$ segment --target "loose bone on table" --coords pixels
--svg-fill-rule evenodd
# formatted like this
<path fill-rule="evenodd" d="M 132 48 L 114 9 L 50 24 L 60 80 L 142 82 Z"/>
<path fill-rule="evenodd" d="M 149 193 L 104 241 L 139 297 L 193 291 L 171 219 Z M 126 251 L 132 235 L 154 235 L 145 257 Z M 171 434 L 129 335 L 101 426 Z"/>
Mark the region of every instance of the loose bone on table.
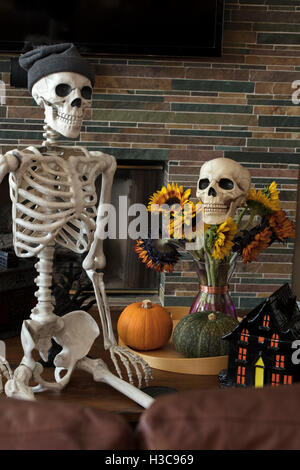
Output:
<path fill-rule="evenodd" d="M 150 367 L 142 358 L 123 347 L 118 346 L 113 333 L 109 306 L 106 295 L 102 271 L 106 263 L 101 236 L 106 222 L 101 206 L 110 202 L 113 179 L 116 168 L 116 162 L 113 156 L 96 151 L 89 152 L 85 147 L 58 146 L 55 141 L 60 134 L 67 137 L 77 137 L 80 131 L 84 110 L 91 105 L 91 81 L 87 78 L 74 72 L 62 72 L 49 75 L 41 79 L 33 86 L 32 95 L 45 112 L 44 141 L 40 147 L 31 146 L 23 150 L 13 150 L 0 157 L 0 182 L 9 173 L 10 194 L 13 208 L 13 236 L 15 252 L 21 258 L 36 256 L 38 260 L 35 265 L 38 275 L 35 281 L 38 288 L 36 294 L 37 304 L 31 311 L 30 319 L 22 322 L 21 339 L 24 355 L 20 364 L 13 373 L 3 357 L 0 371 L 9 379 L 5 385 L 6 396 L 33 400 L 35 392 L 46 389 L 59 390 L 66 386 L 74 369 L 79 368 L 90 372 L 95 380 L 106 382 L 144 407 L 148 407 L 154 400 L 133 385 L 133 369 L 136 373 L 139 388 L 144 378 L 147 385 L 151 374 Z M 52 294 L 51 290 L 53 259 L 55 243 L 77 253 L 89 252 L 82 264 L 93 284 L 99 312 L 105 349 L 110 351 L 111 358 L 120 378 L 111 373 L 101 359 L 92 360 L 86 356 L 99 333 L 98 325 L 86 311 L 74 311 L 60 318 L 53 313 Z M 55 382 L 47 382 L 41 376 L 43 368 L 31 355 L 35 348 L 46 361 L 52 337 L 63 349 L 55 358 Z M 95 179 L 102 173 L 102 183 L 98 211 Z M 130 383 L 123 380 L 118 362 L 119 358 L 126 369 Z M 56 95 L 60 85 L 69 86 L 64 97 Z M 28 385 L 32 378 L 38 385 L 32 388 Z M 61 376 L 62 371 L 66 371 L 65 376 Z"/>

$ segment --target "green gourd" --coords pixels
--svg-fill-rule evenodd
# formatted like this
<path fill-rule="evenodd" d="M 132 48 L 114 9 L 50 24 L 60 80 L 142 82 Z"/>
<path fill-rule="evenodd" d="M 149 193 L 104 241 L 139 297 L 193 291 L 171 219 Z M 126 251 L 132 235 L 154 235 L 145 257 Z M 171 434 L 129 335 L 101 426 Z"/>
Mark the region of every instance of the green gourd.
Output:
<path fill-rule="evenodd" d="M 222 339 L 223 336 L 229 333 L 238 325 L 238 321 L 228 315 L 221 312 L 204 311 L 202 312 L 197 312 L 187 315 L 180 320 L 176 326 L 173 333 L 172 340 L 173 345 L 176 351 L 189 358 L 198 357 L 210 357 L 228 355 L 228 342 Z"/>

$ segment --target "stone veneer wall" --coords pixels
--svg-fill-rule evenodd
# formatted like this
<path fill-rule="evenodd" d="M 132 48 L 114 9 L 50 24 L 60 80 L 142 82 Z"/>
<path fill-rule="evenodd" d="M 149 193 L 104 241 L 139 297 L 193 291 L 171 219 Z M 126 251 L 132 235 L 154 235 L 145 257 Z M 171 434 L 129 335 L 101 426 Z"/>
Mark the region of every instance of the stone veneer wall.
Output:
<path fill-rule="evenodd" d="M 226 2 L 223 56 L 219 58 L 171 59 L 152 57 L 131 58 L 101 55 L 91 58 L 96 66 L 97 75 L 93 98 L 93 106 L 86 116 L 80 137 L 80 144 L 113 154 L 119 159 L 144 159 L 166 162 L 165 180 L 191 187 L 195 196 L 195 187 L 201 165 L 205 160 L 223 156 L 232 158 L 246 165 L 251 171 L 254 185 L 259 188 L 276 179 L 281 191 L 282 207 L 294 218 L 296 209 L 300 139 L 300 108 L 291 102 L 292 81 L 300 79 L 300 0 L 232 0 Z M 239 264 L 232 282 L 232 293 L 237 307 L 248 308 L 256 305 L 260 298 L 268 295 L 284 282 L 291 280 L 294 245 L 289 243 L 285 246 L 275 244 L 255 262 L 247 265 Z M 10 87 L 10 56 L 0 55 L 0 77 L 7 84 L 6 101 L 0 108 L 0 144 L 2 153 L 14 147 L 39 143 L 42 138 L 43 111 L 36 106 L 27 91 Z M 197 291 L 197 281 L 191 260 L 186 256 L 171 274 L 162 276 L 161 297 L 165 305 L 189 305 Z M 145 195 L 145 203 L 149 195 Z"/>

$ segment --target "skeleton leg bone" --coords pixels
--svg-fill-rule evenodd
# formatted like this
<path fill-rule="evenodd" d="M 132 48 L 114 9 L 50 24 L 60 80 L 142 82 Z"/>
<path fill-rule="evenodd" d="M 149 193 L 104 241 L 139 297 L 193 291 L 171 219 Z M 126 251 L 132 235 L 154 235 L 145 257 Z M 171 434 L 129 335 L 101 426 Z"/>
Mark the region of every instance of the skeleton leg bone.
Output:
<path fill-rule="evenodd" d="M 34 395 L 32 388 L 28 384 L 32 377 L 33 371 L 27 366 L 21 363 L 15 371 L 13 378 L 7 381 L 5 385 L 5 392 L 8 397 L 12 397 L 17 399 L 28 400 L 32 401 L 35 400 Z"/>
<path fill-rule="evenodd" d="M 94 360 L 86 357 L 80 360 L 79 360 L 76 366 L 77 368 L 88 372 L 92 374 L 95 381 L 99 382 L 103 382 L 111 386 L 139 404 L 144 408 L 148 408 L 154 401 L 154 399 L 145 393 L 111 373 L 108 369 L 105 363 L 100 359 L 96 359 Z"/>

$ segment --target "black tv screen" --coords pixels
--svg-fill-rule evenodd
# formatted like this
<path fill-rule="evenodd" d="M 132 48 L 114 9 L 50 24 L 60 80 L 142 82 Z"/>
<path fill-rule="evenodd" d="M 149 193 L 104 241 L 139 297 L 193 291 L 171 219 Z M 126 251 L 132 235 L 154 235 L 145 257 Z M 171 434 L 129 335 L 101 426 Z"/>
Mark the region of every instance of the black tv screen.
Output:
<path fill-rule="evenodd" d="M 0 0 L 0 51 L 23 52 L 29 44 L 38 44 L 56 42 L 74 42 L 83 53 L 92 54 L 158 55 L 163 56 L 212 56 L 221 55 L 224 0 L 85 0 Z"/>

